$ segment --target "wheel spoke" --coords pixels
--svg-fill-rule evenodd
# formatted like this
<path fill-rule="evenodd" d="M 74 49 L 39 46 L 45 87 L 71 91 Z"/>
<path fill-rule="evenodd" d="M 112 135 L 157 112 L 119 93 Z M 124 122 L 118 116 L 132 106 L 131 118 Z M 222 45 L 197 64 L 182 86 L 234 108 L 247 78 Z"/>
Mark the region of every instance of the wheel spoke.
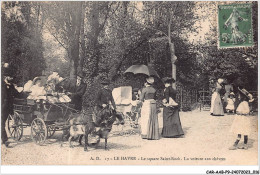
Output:
<path fill-rule="evenodd" d="M 16 138 L 17 134 L 17 128 L 15 126 L 14 131 L 14 138 Z"/>
<path fill-rule="evenodd" d="M 8 116 L 12 119 L 10 120 L 13 120 L 13 116 L 11 115 Z"/>
<path fill-rule="evenodd" d="M 40 137 L 41 135 L 44 139 L 45 136 L 45 134 L 44 136 L 42 132 L 40 132 Z"/>
<path fill-rule="evenodd" d="M 20 136 L 20 132 L 18 128 L 17 130 L 17 138 L 21 137 Z"/>
<path fill-rule="evenodd" d="M 37 134 L 36 132 L 34 136 L 33 134 L 33 138 L 36 138 Z"/>
<path fill-rule="evenodd" d="M 11 132 L 11 135 L 12 137 L 15 130 L 14 128 Z"/>
<path fill-rule="evenodd" d="M 23 129 L 24 128 L 20 126 L 16 128 L 18 128 L 18 130 L 22 131 Z"/>
<path fill-rule="evenodd" d="M 33 138 L 35 138 L 35 141 L 37 144 L 39 139 L 38 138 L 38 133 L 36 133 Z"/>
<path fill-rule="evenodd" d="M 41 133 L 39 133 L 39 143 L 42 142 L 43 139 Z"/>
<path fill-rule="evenodd" d="M 37 133 L 37 130 L 33 127 L 32 126 L 32 131 L 34 131 L 34 133 Z"/>
<path fill-rule="evenodd" d="M 32 122 L 32 127 L 37 125 L 35 121 Z"/>
<path fill-rule="evenodd" d="M 24 125 L 23 124 L 23 122 L 20 118 L 18 121 L 18 126 Z"/>

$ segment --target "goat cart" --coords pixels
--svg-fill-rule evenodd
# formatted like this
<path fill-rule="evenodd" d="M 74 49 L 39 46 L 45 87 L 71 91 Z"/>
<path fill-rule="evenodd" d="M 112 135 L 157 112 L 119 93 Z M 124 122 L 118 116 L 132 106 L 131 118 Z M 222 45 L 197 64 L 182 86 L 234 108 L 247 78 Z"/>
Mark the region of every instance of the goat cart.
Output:
<path fill-rule="evenodd" d="M 31 137 L 34 142 L 39 145 L 43 145 L 47 139 L 54 135 L 55 131 L 61 131 L 68 130 L 70 126 L 68 122 L 73 113 L 79 113 L 73 107 L 71 103 L 50 103 L 49 101 L 45 101 L 41 100 L 37 102 L 33 100 L 23 99 L 15 99 L 14 106 L 14 110 L 13 114 L 8 116 L 7 123 L 8 130 L 10 135 L 14 140 L 18 141 L 22 138 L 23 134 L 23 128 L 30 126 L 31 128 Z"/>

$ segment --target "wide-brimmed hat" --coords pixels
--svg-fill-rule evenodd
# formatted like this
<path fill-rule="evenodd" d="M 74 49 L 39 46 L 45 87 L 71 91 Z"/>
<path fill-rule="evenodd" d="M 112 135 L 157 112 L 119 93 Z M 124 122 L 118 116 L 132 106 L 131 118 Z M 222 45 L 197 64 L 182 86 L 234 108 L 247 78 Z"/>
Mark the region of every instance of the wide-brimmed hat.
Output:
<path fill-rule="evenodd" d="M 232 91 L 229 95 L 230 98 L 231 96 L 234 97 L 235 95 Z"/>
<path fill-rule="evenodd" d="M 239 92 L 243 95 L 249 99 L 253 98 L 252 97 L 252 96 L 246 89 L 242 89 L 238 88 Z"/>
<path fill-rule="evenodd" d="M 162 81 L 165 83 L 174 83 L 175 81 L 175 79 L 171 77 L 166 77 L 162 78 Z"/>
<path fill-rule="evenodd" d="M 41 78 L 39 77 L 35 77 L 33 80 L 32 84 L 35 85 L 35 83 L 39 80 L 41 80 Z"/>
<path fill-rule="evenodd" d="M 154 83 L 154 77 L 149 76 L 151 77 L 146 78 L 147 83 L 152 84 Z"/>
<path fill-rule="evenodd" d="M 224 84 L 225 82 L 226 81 L 222 78 L 220 78 L 216 81 L 220 84 Z"/>
<path fill-rule="evenodd" d="M 101 79 L 101 84 L 103 85 L 107 85 L 111 82 L 107 79 L 103 79 L 102 81 Z"/>
<path fill-rule="evenodd" d="M 231 96 L 235 96 L 234 92 L 231 92 L 230 94 Z"/>

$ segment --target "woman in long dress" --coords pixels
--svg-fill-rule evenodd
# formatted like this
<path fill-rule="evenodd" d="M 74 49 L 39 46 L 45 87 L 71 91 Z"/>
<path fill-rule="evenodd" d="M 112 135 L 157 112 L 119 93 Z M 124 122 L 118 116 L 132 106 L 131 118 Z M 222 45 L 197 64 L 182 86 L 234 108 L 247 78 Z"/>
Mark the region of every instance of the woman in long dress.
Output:
<path fill-rule="evenodd" d="M 249 103 L 250 99 L 252 102 L 252 95 L 244 89 L 240 89 L 238 86 L 238 90 L 237 94 L 238 98 L 236 100 L 238 101 L 238 105 L 236 111 L 236 115 L 231 127 L 231 132 L 237 134 L 237 138 L 233 145 L 228 149 L 232 150 L 236 150 L 237 148 L 242 149 L 248 149 L 247 143 L 248 141 L 248 136 L 251 132 L 251 130 L 250 115 L 249 117 L 250 111 Z M 240 146 L 238 148 L 238 144 L 240 140 L 242 135 L 244 135 L 244 143 Z"/>
<path fill-rule="evenodd" d="M 214 91 L 212 95 L 211 104 L 210 114 L 214 116 L 223 116 L 224 114 L 223 104 L 222 103 L 220 94 L 223 88 L 221 84 L 224 82 L 220 80 L 222 79 L 219 79 L 217 83 L 216 81 L 216 86 Z"/>
<path fill-rule="evenodd" d="M 167 138 L 174 137 L 178 137 L 184 135 L 184 133 L 182 129 L 181 123 L 179 115 L 179 111 L 178 106 L 173 106 L 174 101 L 176 98 L 176 90 L 175 90 L 171 87 L 171 83 L 175 81 L 172 79 L 166 79 L 165 82 L 164 98 L 163 103 L 164 101 L 165 106 L 163 109 L 163 122 L 162 137 L 169 137 Z"/>
<path fill-rule="evenodd" d="M 157 114 L 156 103 L 156 99 L 155 101 L 156 95 L 156 90 L 152 85 L 154 82 L 154 78 L 152 77 L 150 77 L 146 79 L 145 87 L 142 91 L 140 98 L 140 102 L 141 100 L 143 103 L 141 111 L 141 117 L 140 121 L 141 129 L 141 136 L 143 139 L 154 140 L 158 140 L 159 138 L 159 127 Z"/>

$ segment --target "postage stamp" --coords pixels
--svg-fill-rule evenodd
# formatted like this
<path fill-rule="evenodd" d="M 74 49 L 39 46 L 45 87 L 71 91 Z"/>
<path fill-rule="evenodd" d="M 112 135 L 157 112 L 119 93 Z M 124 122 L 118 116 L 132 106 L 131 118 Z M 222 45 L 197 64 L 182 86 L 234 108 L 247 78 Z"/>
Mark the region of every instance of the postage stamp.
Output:
<path fill-rule="evenodd" d="M 252 5 L 250 4 L 232 4 L 230 5 L 219 5 L 218 8 L 218 32 L 219 48 L 227 48 L 244 47 L 248 47 L 253 46 L 253 42 L 252 21 Z"/>

